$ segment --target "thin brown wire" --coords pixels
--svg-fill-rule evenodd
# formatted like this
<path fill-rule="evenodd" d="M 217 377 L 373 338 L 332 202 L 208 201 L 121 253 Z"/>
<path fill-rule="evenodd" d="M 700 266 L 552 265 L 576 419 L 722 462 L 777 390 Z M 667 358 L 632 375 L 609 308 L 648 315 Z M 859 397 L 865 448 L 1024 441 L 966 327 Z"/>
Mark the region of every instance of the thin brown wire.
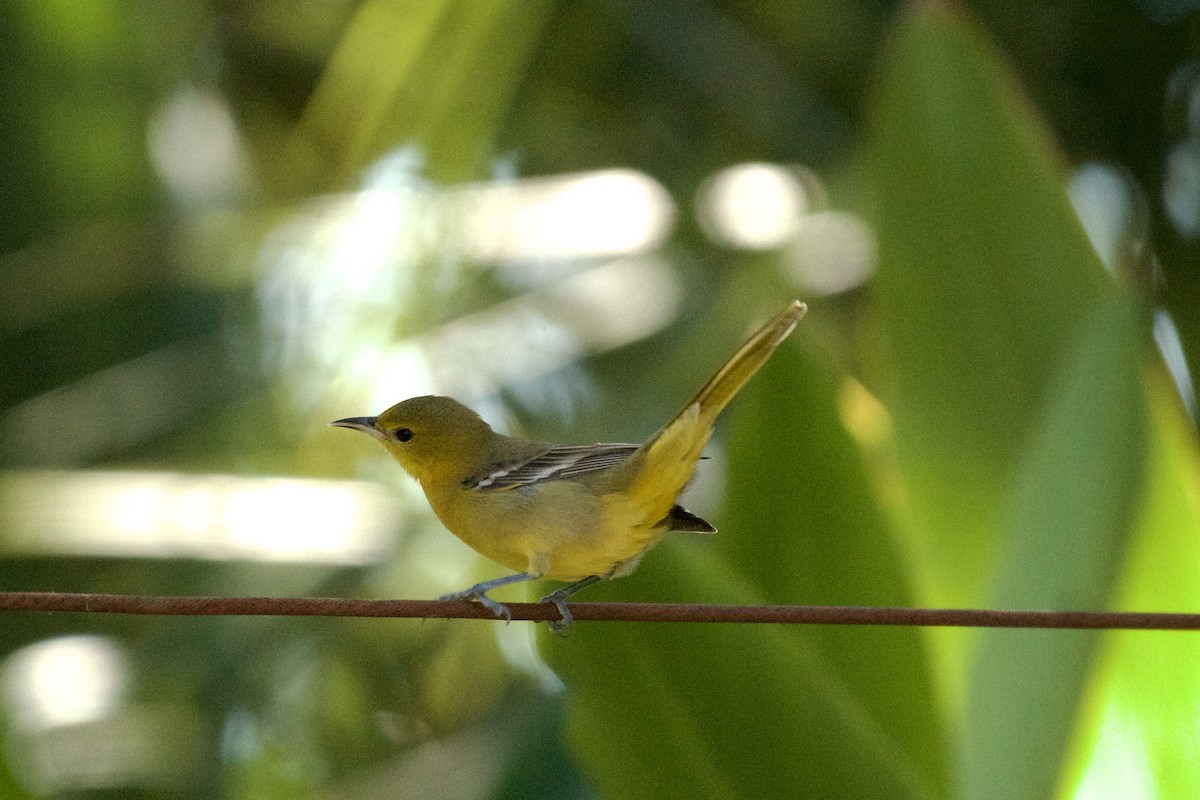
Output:
<path fill-rule="evenodd" d="M 1181 613 L 949 609 L 856 606 L 772 605 L 743 606 L 692 604 L 584 602 L 570 604 L 576 621 L 698 622 L 845 625 L 975 627 L 1043 629 L 1200 630 L 1200 614 Z M 383 600 L 329 598 L 153 596 L 43 592 L 0 592 L 0 611 L 96 613 L 144 615 L 229 616 L 245 615 L 404 618 L 428 618 L 497 619 L 477 603 L 465 601 Z M 559 618 L 553 605 L 538 603 L 508 603 L 514 620 L 545 621 Z"/>

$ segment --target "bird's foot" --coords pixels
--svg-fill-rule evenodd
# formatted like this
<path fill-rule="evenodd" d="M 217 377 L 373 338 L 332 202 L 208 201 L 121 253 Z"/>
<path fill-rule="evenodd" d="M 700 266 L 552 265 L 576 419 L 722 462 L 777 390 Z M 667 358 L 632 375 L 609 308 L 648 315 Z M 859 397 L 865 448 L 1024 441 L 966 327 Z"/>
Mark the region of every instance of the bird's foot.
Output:
<path fill-rule="evenodd" d="M 489 610 L 499 618 L 504 618 L 507 622 L 512 622 L 512 614 L 507 606 L 491 598 L 486 594 L 487 588 L 480 588 L 480 584 L 467 589 L 442 596 L 437 599 L 444 601 L 463 600 L 475 600 Z"/>
<path fill-rule="evenodd" d="M 544 603 L 548 602 L 553 603 L 560 615 L 560 620 L 549 620 L 547 624 L 552 632 L 559 635 L 564 635 L 573 622 L 573 617 L 566 603 L 566 598 L 571 593 L 565 593 L 560 589 L 540 599 L 539 602 Z"/>
<path fill-rule="evenodd" d="M 542 598 L 539 602 L 550 602 L 554 604 L 560 615 L 560 620 L 548 622 L 551 632 L 562 635 L 573 623 L 573 616 L 566 604 L 566 599 L 582 589 L 603 579 L 598 575 L 591 575 L 561 588 Z"/>
<path fill-rule="evenodd" d="M 476 600 L 499 618 L 504 618 L 507 622 L 512 622 L 512 614 L 508 607 L 490 598 L 486 593 L 492 589 L 511 584 L 531 580 L 534 576 L 526 572 L 481 582 L 461 591 L 442 596 L 439 600 L 454 600 L 471 599 Z"/>

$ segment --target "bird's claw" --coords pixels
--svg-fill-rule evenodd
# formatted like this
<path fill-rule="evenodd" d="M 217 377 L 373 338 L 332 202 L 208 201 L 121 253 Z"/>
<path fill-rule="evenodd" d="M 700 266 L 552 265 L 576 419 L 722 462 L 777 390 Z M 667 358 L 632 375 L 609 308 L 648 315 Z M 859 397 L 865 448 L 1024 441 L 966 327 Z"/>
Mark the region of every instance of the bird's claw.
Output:
<path fill-rule="evenodd" d="M 573 623 L 573 616 L 568 607 L 564 596 L 557 591 L 539 599 L 541 603 L 549 602 L 553 603 L 560 615 L 560 620 L 549 620 L 547 624 L 552 632 L 559 635 L 564 635 L 567 630 Z"/>
<path fill-rule="evenodd" d="M 442 596 L 437 599 L 444 601 L 465 600 L 473 600 L 478 602 L 499 618 L 503 618 L 508 622 L 512 622 L 512 613 L 507 606 L 489 597 L 486 592 L 472 588 Z"/>

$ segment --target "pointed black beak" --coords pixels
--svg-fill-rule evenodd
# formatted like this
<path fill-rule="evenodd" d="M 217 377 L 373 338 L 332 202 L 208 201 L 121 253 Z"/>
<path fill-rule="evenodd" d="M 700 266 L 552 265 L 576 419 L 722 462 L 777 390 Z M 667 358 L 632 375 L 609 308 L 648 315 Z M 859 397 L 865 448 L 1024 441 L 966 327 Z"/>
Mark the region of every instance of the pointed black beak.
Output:
<path fill-rule="evenodd" d="M 329 426 L 338 427 L 342 427 L 360 431 L 380 440 L 386 439 L 386 435 L 375 426 L 378 417 L 354 417 L 352 418 L 345 418 L 331 422 Z"/>

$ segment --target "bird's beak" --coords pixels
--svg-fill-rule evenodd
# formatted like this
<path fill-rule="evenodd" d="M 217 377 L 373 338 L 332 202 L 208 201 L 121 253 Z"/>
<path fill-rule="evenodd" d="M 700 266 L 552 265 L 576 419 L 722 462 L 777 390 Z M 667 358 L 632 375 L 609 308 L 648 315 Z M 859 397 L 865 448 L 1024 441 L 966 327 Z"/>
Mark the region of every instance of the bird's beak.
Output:
<path fill-rule="evenodd" d="M 337 420 L 330 423 L 331 426 L 353 429 L 367 434 L 379 440 L 384 440 L 387 436 L 376 427 L 377 417 L 356 417 Z"/>

